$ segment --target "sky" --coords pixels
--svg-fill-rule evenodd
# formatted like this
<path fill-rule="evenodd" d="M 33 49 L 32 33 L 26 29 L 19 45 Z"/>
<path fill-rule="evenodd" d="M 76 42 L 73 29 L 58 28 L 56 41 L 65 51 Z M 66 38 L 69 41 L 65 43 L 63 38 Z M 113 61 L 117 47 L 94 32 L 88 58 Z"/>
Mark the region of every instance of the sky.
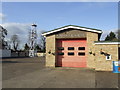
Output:
<path fill-rule="evenodd" d="M 40 33 L 44 31 L 47 31 L 52 30 L 56 28 L 59 28 L 63 26 L 70 25 L 75 25 L 92 28 L 100 29 L 104 32 L 103 33 L 101 37 L 101 40 L 103 40 L 107 34 L 111 31 L 116 31 L 118 28 L 118 3 L 116 2 L 3 2 L 2 5 L 2 12 L 0 12 L 0 16 L 2 19 L 2 24 L 8 31 L 7 41 L 8 40 L 10 40 L 11 35 L 16 34 L 18 34 L 21 40 L 22 45 L 28 41 L 28 31 L 30 30 L 31 26 L 31 24 L 35 23 L 37 24 L 37 28 L 38 38 L 40 34 Z"/>

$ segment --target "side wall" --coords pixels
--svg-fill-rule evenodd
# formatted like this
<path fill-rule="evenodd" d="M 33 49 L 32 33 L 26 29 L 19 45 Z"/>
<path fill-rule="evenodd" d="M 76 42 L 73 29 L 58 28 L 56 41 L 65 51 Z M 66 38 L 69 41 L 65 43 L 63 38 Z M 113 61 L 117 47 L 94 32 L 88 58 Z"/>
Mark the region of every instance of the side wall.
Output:
<path fill-rule="evenodd" d="M 87 58 L 87 67 L 91 68 L 95 68 L 95 58 L 94 54 L 95 52 L 95 48 L 94 41 L 98 41 L 98 34 L 97 33 L 87 32 L 87 56 L 86 54 Z M 91 54 L 88 52 L 93 52 Z"/>
<path fill-rule="evenodd" d="M 113 69 L 112 65 L 112 61 L 118 61 L 118 45 L 112 45 L 106 44 L 108 45 L 95 45 L 96 53 L 95 57 L 96 61 L 96 70 L 108 71 L 112 71 L 113 70 L 112 67 Z M 111 60 L 106 60 L 106 56 L 104 54 L 100 54 L 101 48 L 102 50 L 102 51 L 106 53 L 111 55 Z"/>
<path fill-rule="evenodd" d="M 55 67 L 55 54 L 54 56 L 55 52 L 55 35 L 49 35 L 51 36 L 47 36 L 46 39 L 46 66 L 49 67 Z"/>

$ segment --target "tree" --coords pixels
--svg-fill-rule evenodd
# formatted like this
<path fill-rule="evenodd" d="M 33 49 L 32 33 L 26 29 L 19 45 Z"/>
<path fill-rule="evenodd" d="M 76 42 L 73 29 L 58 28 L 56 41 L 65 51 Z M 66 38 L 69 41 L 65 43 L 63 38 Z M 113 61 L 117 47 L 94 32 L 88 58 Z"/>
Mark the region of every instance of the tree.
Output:
<path fill-rule="evenodd" d="M 120 29 L 118 31 L 117 29 L 117 33 L 116 31 L 118 41 L 120 41 Z"/>
<path fill-rule="evenodd" d="M 116 34 L 115 33 L 111 31 L 109 34 L 108 36 L 107 34 L 107 38 L 106 36 L 105 41 L 113 41 L 117 40 Z"/>
<path fill-rule="evenodd" d="M 46 41 L 45 37 L 41 35 L 41 42 L 40 40 L 41 47 L 41 49 L 44 53 L 46 50 Z"/>
<path fill-rule="evenodd" d="M 29 47 L 27 43 L 26 43 L 24 47 L 24 50 L 29 50 Z"/>
<path fill-rule="evenodd" d="M 110 37 L 109 39 L 109 35 L 107 35 L 107 38 L 106 36 L 105 41 L 109 41 Z"/>
<path fill-rule="evenodd" d="M 8 46 L 6 41 L 4 39 L 7 34 L 7 30 L 5 29 L 0 25 L 0 48 L 3 49 L 7 49 L 7 45 Z"/>
<path fill-rule="evenodd" d="M 36 47 L 37 51 L 41 51 L 41 49 L 39 45 L 36 45 Z"/>
<path fill-rule="evenodd" d="M 20 41 L 18 37 L 18 35 L 12 35 L 11 40 L 12 45 L 13 43 L 13 48 L 16 52 L 18 49 Z"/>

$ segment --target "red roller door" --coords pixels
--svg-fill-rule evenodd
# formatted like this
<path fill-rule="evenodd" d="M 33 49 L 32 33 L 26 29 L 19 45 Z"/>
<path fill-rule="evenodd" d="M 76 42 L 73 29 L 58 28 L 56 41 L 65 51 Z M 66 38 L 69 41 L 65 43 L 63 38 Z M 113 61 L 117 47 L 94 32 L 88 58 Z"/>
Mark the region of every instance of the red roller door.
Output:
<path fill-rule="evenodd" d="M 56 40 L 56 44 L 57 48 L 56 47 L 57 51 L 56 66 L 65 67 L 86 67 L 86 39 L 64 39 L 60 40 Z"/>

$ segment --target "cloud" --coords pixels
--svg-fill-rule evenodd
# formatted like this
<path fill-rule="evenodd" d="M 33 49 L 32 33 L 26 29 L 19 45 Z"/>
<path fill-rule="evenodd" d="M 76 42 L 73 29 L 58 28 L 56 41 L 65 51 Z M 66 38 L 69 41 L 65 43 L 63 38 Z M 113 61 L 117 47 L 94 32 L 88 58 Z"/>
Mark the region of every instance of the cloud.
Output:
<path fill-rule="evenodd" d="M 11 40 L 10 40 L 12 35 L 16 35 L 14 34 L 18 35 L 18 36 L 20 40 L 20 48 L 24 48 L 22 47 L 26 44 L 24 43 L 28 43 L 29 39 L 29 35 L 28 37 L 29 33 L 30 29 L 31 31 L 31 23 L 5 23 L 1 25 L 8 31 L 8 34 L 5 39 L 9 44 Z M 37 42 L 40 43 L 39 39 L 40 41 L 40 37 L 41 33 L 45 31 L 46 30 L 43 30 L 37 29 L 37 35 L 38 37 Z"/>
<path fill-rule="evenodd" d="M 100 39 L 101 41 L 105 40 L 105 37 L 109 34 L 109 30 L 104 30 L 102 34 Z"/>
<path fill-rule="evenodd" d="M 2 13 L 0 13 L 0 21 L 4 20 L 6 17 L 7 16 Z"/>
<path fill-rule="evenodd" d="M 31 24 L 30 26 L 30 24 L 22 23 L 5 23 L 1 25 L 8 31 L 8 36 L 7 34 L 6 39 L 9 43 L 10 42 L 11 36 L 15 34 L 17 34 L 21 42 L 19 43 L 21 43 L 20 47 L 23 47 L 24 44 L 28 42 L 28 33 L 30 29 Z"/>

